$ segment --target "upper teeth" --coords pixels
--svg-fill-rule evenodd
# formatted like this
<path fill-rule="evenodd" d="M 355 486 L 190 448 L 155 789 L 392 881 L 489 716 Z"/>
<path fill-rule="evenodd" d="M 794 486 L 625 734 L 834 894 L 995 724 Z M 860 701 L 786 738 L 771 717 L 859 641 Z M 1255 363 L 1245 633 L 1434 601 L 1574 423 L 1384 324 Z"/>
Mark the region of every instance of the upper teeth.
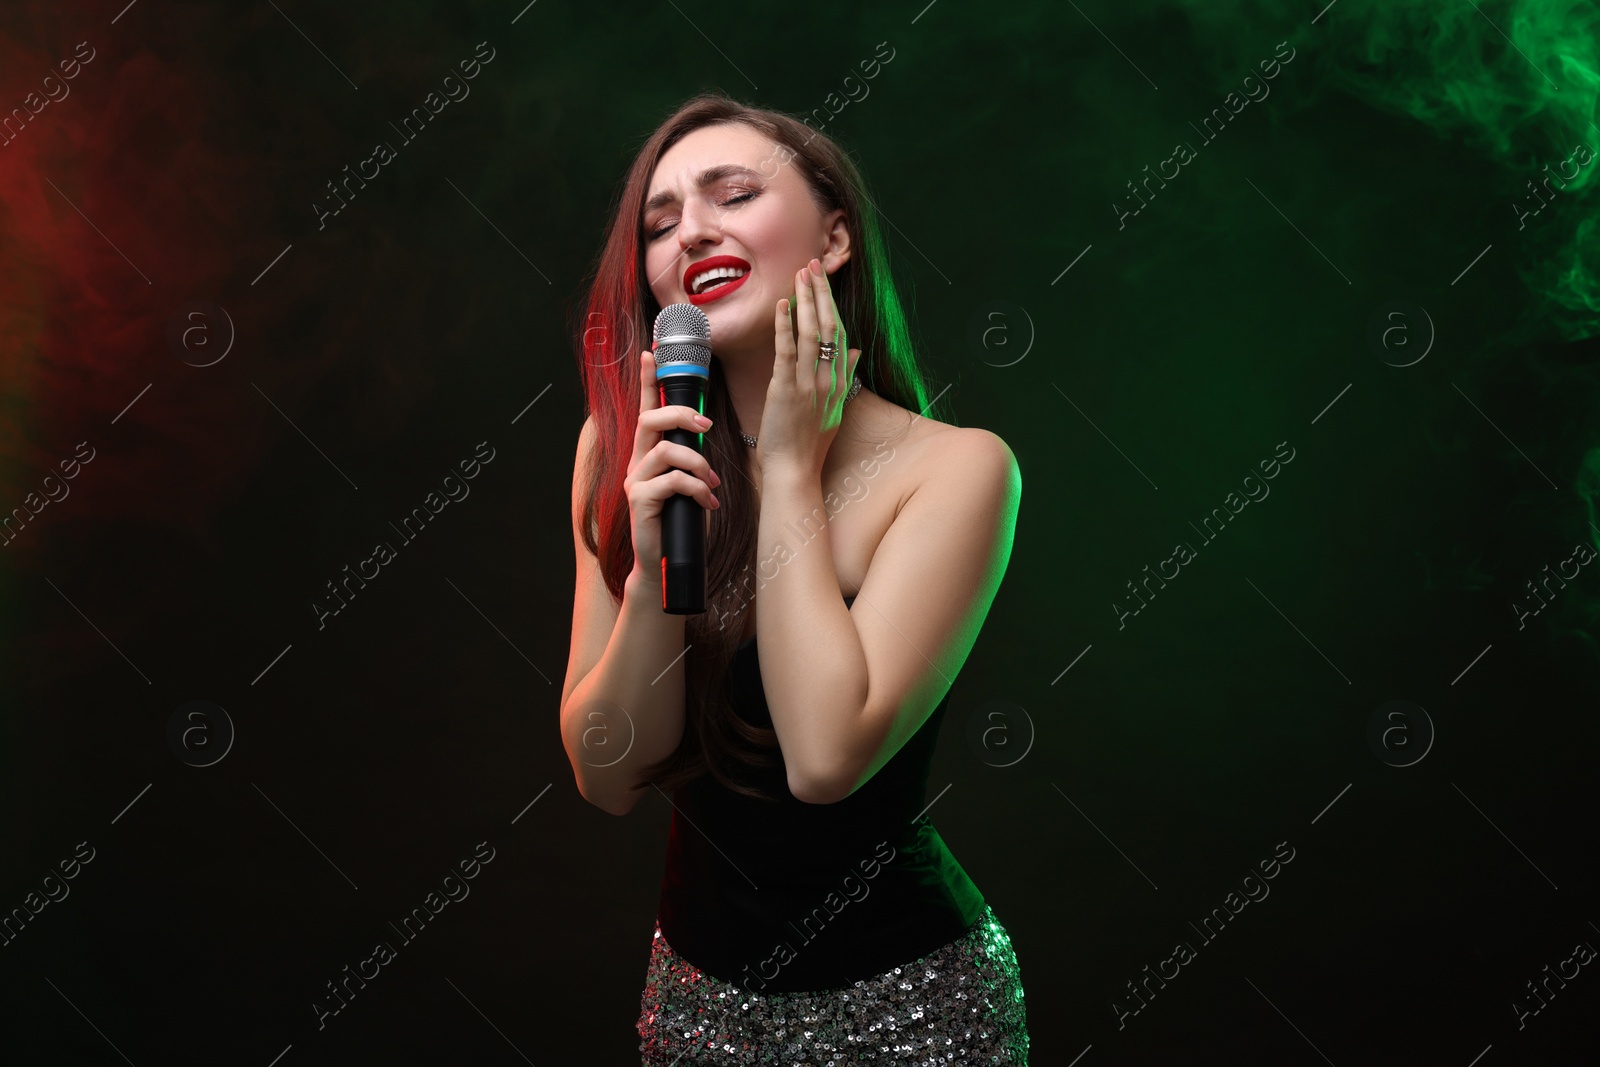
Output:
<path fill-rule="evenodd" d="M 718 267 L 705 271 L 695 277 L 693 291 L 698 294 L 704 291 L 713 283 L 722 279 L 739 277 L 747 273 L 746 269 L 734 267 Z"/>

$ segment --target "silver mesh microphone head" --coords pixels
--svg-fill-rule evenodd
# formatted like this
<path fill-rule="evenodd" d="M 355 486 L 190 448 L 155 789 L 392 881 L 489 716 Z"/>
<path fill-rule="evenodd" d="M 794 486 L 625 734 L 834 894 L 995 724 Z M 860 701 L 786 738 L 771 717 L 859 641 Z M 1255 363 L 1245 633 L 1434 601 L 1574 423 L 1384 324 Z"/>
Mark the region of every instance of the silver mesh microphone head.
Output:
<path fill-rule="evenodd" d="M 711 360 L 710 327 L 706 314 L 697 307 L 688 303 L 674 303 L 662 309 L 655 319 L 653 335 L 653 349 L 658 371 L 670 364 L 691 364 L 701 369 L 700 373 L 707 373 Z M 695 373 L 688 368 L 682 368 L 690 373 Z"/>

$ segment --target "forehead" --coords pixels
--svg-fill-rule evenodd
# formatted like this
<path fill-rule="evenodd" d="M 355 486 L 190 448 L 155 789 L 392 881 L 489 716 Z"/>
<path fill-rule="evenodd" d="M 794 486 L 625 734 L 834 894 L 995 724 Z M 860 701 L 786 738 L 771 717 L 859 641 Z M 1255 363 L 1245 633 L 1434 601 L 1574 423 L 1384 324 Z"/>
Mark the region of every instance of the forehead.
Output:
<path fill-rule="evenodd" d="M 647 191 L 647 199 L 661 192 L 694 191 L 696 177 L 707 168 L 723 164 L 739 164 L 749 168 L 764 178 L 782 180 L 783 172 L 790 169 L 779 165 L 784 157 L 776 141 L 742 123 L 724 123 L 695 130 L 686 135 L 664 153 L 654 169 Z"/>

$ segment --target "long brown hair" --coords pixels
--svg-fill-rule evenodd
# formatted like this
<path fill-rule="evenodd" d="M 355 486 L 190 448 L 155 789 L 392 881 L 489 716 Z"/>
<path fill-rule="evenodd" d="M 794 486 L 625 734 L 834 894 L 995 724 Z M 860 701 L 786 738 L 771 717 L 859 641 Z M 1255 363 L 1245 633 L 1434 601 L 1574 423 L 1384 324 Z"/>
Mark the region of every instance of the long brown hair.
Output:
<path fill-rule="evenodd" d="M 570 325 L 589 412 L 598 429 L 596 461 L 590 465 L 582 532 L 586 547 L 596 556 L 609 591 L 620 604 L 634 561 L 629 507 L 623 487 L 637 425 L 639 397 L 638 362 L 660 308 L 644 278 L 643 204 L 650 178 L 662 154 L 692 130 L 724 123 L 741 123 L 771 138 L 803 178 L 822 213 L 843 207 L 852 255 L 829 279 L 850 345 L 862 349 L 857 371 L 865 388 L 914 412 L 926 413 L 931 406 L 925 379 L 913 355 L 907 322 L 889 269 L 887 253 L 863 179 L 849 156 L 831 139 L 783 112 L 746 106 L 718 92 L 693 96 L 658 126 L 640 148 L 623 182 L 586 298 L 583 320 Z M 726 787 L 749 796 L 768 799 L 760 790 L 730 777 L 733 765 L 775 765 L 776 732 L 748 724 L 732 708 L 726 681 L 739 642 L 744 610 L 751 610 L 759 516 L 746 446 L 737 435 L 737 419 L 724 384 L 719 360 L 712 356 L 705 411 L 715 422 L 704 436 L 705 450 L 723 477 L 707 544 L 708 611 L 687 618 L 685 729 L 676 751 L 640 772 L 636 787 L 653 782 L 666 793 L 708 771 Z"/>

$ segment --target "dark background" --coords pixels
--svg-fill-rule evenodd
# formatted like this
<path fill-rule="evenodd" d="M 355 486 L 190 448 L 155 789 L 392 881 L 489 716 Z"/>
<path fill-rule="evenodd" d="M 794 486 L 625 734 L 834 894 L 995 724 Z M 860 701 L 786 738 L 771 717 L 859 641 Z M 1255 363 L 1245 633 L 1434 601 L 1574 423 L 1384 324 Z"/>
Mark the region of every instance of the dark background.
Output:
<path fill-rule="evenodd" d="M 581 800 L 556 727 L 573 602 L 568 490 L 583 401 L 568 335 L 625 166 L 655 124 L 702 87 L 827 121 L 871 181 L 925 368 L 961 423 L 999 433 L 1017 454 L 1026 484 L 1010 571 L 951 701 L 928 792 L 935 824 L 1012 935 L 1024 975 L 1035 1063 L 1575 1063 L 1593 1058 L 1598 979 L 1587 966 L 1535 1016 L 1526 984 L 1599 937 L 1594 843 L 1598 568 L 1586 565 L 1521 629 L 1512 603 L 1597 531 L 1596 247 L 1591 168 L 1532 218 L 1530 187 L 1596 130 L 1596 11 L 1590 3 L 1264 3 L 744 5 L 510 3 L 38 3 L 0 11 L 0 108 L 15 108 L 82 41 L 95 58 L 0 151 L 0 508 L 18 507 L 84 441 L 95 456 L 3 549 L 0 910 L 16 909 L 85 841 L 95 856 L 0 952 L 0 1061 L 22 1063 L 637 1063 L 636 1019 L 671 808 L 653 794 L 620 820 Z M 324 229 L 311 205 L 483 41 L 495 52 L 476 79 Z M 388 531 L 483 441 L 495 456 L 412 545 Z M 411 944 L 390 929 L 483 841 L 495 857 Z M 1282 842 L 1295 856 L 1212 944 L 1191 929 Z M 1191 530 L 1284 441 L 1296 456 L 1211 544 Z M 320 630 L 310 603 L 383 538 L 399 556 Z M 382 939 L 399 955 L 320 1031 L 310 1004 Z M 1283 43 L 1295 55 L 1212 143 L 1193 129 Z M 1115 204 L 1182 139 L 1197 157 L 1121 229 Z M 1199 554 L 1121 629 L 1115 602 L 1185 539 Z M 1138 1015 L 1126 987 L 1182 940 L 1199 953 Z M 844 81 L 883 41 L 895 56 L 837 116 Z M 999 708 L 1011 748 L 972 742 L 969 726 Z M 169 724 L 208 701 L 200 732 L 174 742 Z"/>

